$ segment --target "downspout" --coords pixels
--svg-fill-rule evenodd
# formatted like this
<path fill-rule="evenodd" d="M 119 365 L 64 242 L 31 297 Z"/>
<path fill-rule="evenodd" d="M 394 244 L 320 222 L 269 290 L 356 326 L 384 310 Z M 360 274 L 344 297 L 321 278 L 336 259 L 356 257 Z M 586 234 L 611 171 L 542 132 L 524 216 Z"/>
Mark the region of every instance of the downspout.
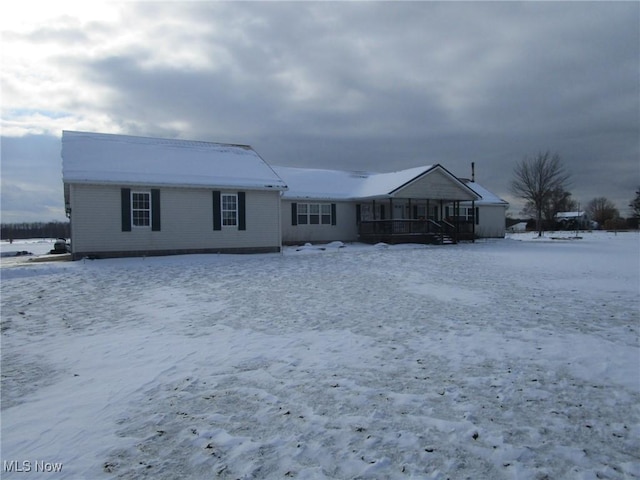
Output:
<path fill-rule="evenodd" d="M 283 248 L 283 236 L 282 232 L 283 228 L 281 217 L 281 213 L 284 191 L 280 190 L 279 194 L 278 209 L 278 224 L 279 228 L 278 229 L 278 239 L 279 247 L 281 255 L 284 255 Z"/>

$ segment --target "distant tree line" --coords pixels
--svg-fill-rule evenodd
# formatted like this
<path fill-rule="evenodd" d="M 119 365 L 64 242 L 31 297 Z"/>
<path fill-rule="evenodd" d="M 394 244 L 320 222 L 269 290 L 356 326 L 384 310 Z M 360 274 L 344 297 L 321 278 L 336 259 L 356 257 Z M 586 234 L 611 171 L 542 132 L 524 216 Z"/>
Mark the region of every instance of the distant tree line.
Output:
<path fill-rule="evenodd" d="M 53 221 L 51 222 L 12 223 L 4 223 L 0 224 L 0 238 L 3 240 L 12 240 L 34 238 L 70 238 L 70 222 L 61 222 Z"/>
<path fill-rule="evenodd" d="M 629 204 L 632 214 L 630 218 L 622 218 L 614 203 L 605 197 L 594 198 L 582 209 L 578 203 L 571 198 L 571 194 L 568 190 L 570 176 L 562 164 L 560 157 L 547 151 L 532 157 L 526 157 L 516 165 L 511 186 L 511 190 L 514 195 L 525 200 L 525 207 L 522 212 L 526 217 L 533 219 L 527 224 L 528 229 L 535 229 L 541 237 L 543 230 L 572 229 L 583 229 L 587 226 L 577 216 L 575 220 L 558 222 L 556 215 L 560 212 L 576 212 L 580 210 L 585 211 L 589 220 L 595 222 L 593 226 L 610 230 L 627 229 L 637 229 L 640 219 L 640 188 L 635 192 L 635 196 Z"/>

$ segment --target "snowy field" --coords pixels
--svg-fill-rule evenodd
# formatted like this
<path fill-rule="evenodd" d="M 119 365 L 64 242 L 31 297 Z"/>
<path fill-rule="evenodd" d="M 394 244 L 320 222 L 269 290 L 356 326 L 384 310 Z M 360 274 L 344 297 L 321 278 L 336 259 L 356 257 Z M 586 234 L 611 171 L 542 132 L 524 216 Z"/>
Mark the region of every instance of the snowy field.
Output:
<path fill-rule="evenodd" d="M 640 479 L 640 239 L 637 233 L 596 232 L 577 240 L 535 240 L 531 234 L 455 246 L 330 246 L 324 250 L 288 248 L 282 255 L 201 255 L 31 264 L 24 258 L 1 258 L 2 358 L 2 479 L 95 479 L 247 479 L 270 478 L 333 479 Z M 46 253 L 53 243 L 15 244 L 1 248 Z"/>

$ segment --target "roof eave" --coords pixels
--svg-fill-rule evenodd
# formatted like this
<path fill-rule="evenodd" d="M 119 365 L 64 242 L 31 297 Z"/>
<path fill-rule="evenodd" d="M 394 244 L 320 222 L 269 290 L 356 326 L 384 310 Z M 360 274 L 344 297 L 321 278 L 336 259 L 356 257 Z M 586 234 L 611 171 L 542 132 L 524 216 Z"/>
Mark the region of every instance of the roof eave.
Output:
<path fill-rule="evenodd" d="M 399 191 L 405 187 L 437 169 L 440 169 L 454 181 L 456 182 L 470 193 L 475 196 L 477 200 L 482 199 L 482 196 L 459 179 L 450 172 L 444 167 L 440 164 L 435 164 L 424 171 L 412 179 L 397 187 L 386 195 L 393 197 L 395 192 Z M 467 201 L 473 201 L 471 200 L 464 200 Z"/>
<path fill-rule="evenodd" d="M 240 183 L 236 184 L 201 184 L 185 183 L 130 181 L 116 181 L 81 179 L 67 179 L 63 178 L 63 184 L 68 185 L 76 184 L 91 185 L 118 186 L 116 185 L 129 186 L 154 187 L 189 188 L 192 189 L 237 189 L 263 191 L 288 191 L 288 185 L 266 184 L 244 184 Z"/>

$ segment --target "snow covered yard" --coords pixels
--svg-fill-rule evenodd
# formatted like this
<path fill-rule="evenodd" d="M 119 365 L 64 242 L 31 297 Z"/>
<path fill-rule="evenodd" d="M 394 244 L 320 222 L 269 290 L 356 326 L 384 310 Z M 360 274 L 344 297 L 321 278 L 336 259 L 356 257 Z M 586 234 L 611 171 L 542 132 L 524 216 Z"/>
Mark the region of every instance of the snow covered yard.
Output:
<path fill-rule="evenodd" d="M 363 246 L 287 249 L 283 255 L 202 255 L 33 264 L 3 259 L 1 288 L 2 340 L 2 478 L 154 478 L 298 478 L 553 479 L 640 478 L 640 245 L 638 233 L 592 233 L 579 240 L 536 240 L 528 233 L 501 240 L 446 246 Z"/>

